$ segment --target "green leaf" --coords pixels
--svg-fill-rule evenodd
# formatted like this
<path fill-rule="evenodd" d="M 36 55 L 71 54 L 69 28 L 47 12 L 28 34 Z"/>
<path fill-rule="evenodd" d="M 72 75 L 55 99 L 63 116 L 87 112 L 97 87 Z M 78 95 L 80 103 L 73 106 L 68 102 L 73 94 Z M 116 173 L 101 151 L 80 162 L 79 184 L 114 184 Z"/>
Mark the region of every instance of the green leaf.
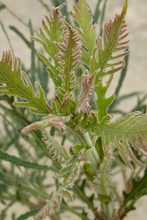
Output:
<path fill-rule="evenodd" d="M 30 72 L 31 70 L 31 74 L 30 78 L 32 83 L 34 83 L 37 77 L 35 76 L 37 76 L 36 71 L 37 67 L 36 69 L 36 61 L 35 57 L 36 55 L 35 44 L 32 38 L 30 43 L 31 51 L 31 67 Z M 31 20 L 29 20 L 28 27 L 29 27 L 30 35 L 34 35 L 33 27 L 32 24 Z"/>
<path fill-rule="evenodd" d="M 146 169 L 144 174 L 143 177 L 142 177 L 137 180 L 133 179 L 132 182 L 132 187 L 131 191 L 127 193 L 128 192 L 125 192 L 123 193 L 124 199 L 123 203 L 121 207 L 121 218 L 124 218 L 128 213 L 129 212 L 135 209 L 135 204 L 139 199 L 145 195 L 147 195 L 147 169 Z"/>
<path fill-rule="evenodd" d="M 68 160 L 69 159 L 69 155 L 68 154 L 64 148 L 64 147 L 59 144 L 55 139 L 54 141 L 54 138 L 49 135 L 48 135 L 44 133 L 43 136 L 44 134 L 43 140 L 45 143 L 47 147 L 48 151 L 49 154 L 52 159 L 59 162 L 60 163 L 62 163 Z"/>
<path fill-rule="evenodd" d="M 106 159 L 101 163 L 100 168 L 100 170 L 98 172 L 97 177 L 96 175 L 94 182 L 95 184 L 96 194 L 97 192 L 100 199 L 102 202 L 103 203 L 107 203 L 111 200 L 110 191 L 111 193 L 110 188 L 111 188 L 110 181 L 110 174 L 112 162 L 111 160 Z"/>
<path fill-rule="evenodd" d="M 23 220 L 27 219 L 32 216 L 33 216 L 38 213 L 39 209 L 38 208 L 34 208 L 36 209 L 33 209 L 30 211 L 24 214 L 23 214 L 16 219 L 17 220 Z"/>
<path fill-rule="evenodd" d="M 33 39 L 41 45 L 46 53 L 44 56 L 44 54 L 39 52 L 38 55 L 40 58 L 45 64 L 55 84 L 56 85 L 60 85 L 60 79 L 58 75 L 58 71 L 56 70 L 57 62 L 56 55 L 58 51 L 59 50 L 57 45 L 60 42 L 63 31 L 64 26 L 63 23 L 63 19 L 61 11 L 60 11 L 62 7 L 62 6 L 55 8 L 54 7 L 48 17 L 46 15 L 42 21 L 42 27 L 40 28 L 39 37 L 33 37 Z"/>
<path fill-rule="evenodd" d="M 130 167 L 132 167 L 131 162 L 131 161 L 138 165 L 143 166 L 142 162 L 135 156 L 134 150 L 138 151 L 139 152 L 143 155 L 147 156 L 146 150 L 147 132 L 147 114 L 142 114 L 139 112 L 133 112 L 120 119 L 115 122 L 104 125 L 101 129 L 101 133 L 102 139 L 103 149 L 105 153 L 108 157 L 112 157 L 112 152 L 115 147 L 119 150 L 119 153 L 123 161 Z M 99 135 L 100 133 L 100 128 L 97 130 Z"/>
<path fill-rule="evenodd" d="M 107 114 L 108 107 L 109 107 L 114 100 L 115 98 L 115 96 L 113 95 L 107 98 L 106 96 L 107 92 L 108 89 L 112 80 L 112 76 L 107 82 L 105 86 L 101 82 L 96 85 L 95 86 L 95 90 L 97 97 L 97 103 L 98 117 L 99 121 L 102 121 Z"/>
<path fill-rule="evenodd" d="M 59 210 L 62 200 L 62 198 L 64 194 L 67 189 L 72 188 L 75 182 L 79 176 L 81 171 L 82 166 L 80 162 L 82 161 L 83 156 L 85 152 L 80 152 L 78 156 L 74 157 L 71 164 L 69 164 L 69 169 L 67 173 L 64 177 L 63 183 L 59 187 L 57 191 L 56 191 L 52 197 L 40 211 L 36 216 L 36 220 L 40 220 L 43 219 L 48 216 L 52 216 L 55 212 L 58 208 Z"/>
<path fill-rule="evenodd" d="M 89 7 L 86 2 L 86 0 L 79 0 L 77 4 L 74 5 L 74 13 L 72 14 L 76 23 L 77 25 L 78 23 L 78 28 L 80 36 L 81 36 L 83 49 L 82 50 L 82 59 L 85 65 L 89 66 L 92 54 L 93 54 L 96 44 L 96 30 L 94 25 L 92 25 L 93 22 L 91 13 Z"/>
<path fill-rule="evenodd" d="M 27 168 L 34 169 L 43 170 L 47 170 L 51 168 L 45 165 L 41 165 L 34 163 L 33 163 L 23 160 L 22 159 L 12 155 L 5 153 L 1 151 L 0 152 L 0 160 L 4 160 L 9 162 L 18 166 L 21 166 Z"/>
<path fill-rule="evenodd" d="M 53 5 L 56 7 L 58 7 L 63 4 L 64 5 L 63 9 L 63 13 L 66 18 L 67 21 L 69 21 L 69 16 L 67 4 L 67 0 L 51 0 Z"/>
<path fill-rule="evenodd" d="M 58 53 L 57 53 L 56 57 L 58 61 L 58 65 L 57 68 L 60 74 L 61 82 L 61 84 L 60 91 L 63 96 L 65 96 L 65 94 L 69 94 L 74 89 L 75 81 L 74 76 L 75 78 L 74 69 L 76 68 L 80 61 L 81 55 L 81 49 L 80 38 L 78 33 L 76 29 L 72 28 L 67 22 L 65 25 L 64 31 L 62 35 L 62 38 L 58 45 L 59 49 Z"/>
<path fill-rule="evenodd" d="M 27 46 L 29 48 L 31 48 L 31 44 L 22 32 L 16 27 L 12 25 L 9 26 L 10 30 L 11 30 L 16 34 L 18 35 L 16 36 L 19 36 Z"/>
<path fill-rule="evenodd" d="M 35 83 L 35 92 L 32 85 L 26 73 L 21 70 L 21 63 L 19 59 L 20 58 L 14 58 L 14 61 L 10 52 L 4 52 L 2 58 L 0 62 L 0 84 L 1 82 L 0 89 L 0 95 L 4 95 L 5 94 L 20 98 L 24 100 L 25 101 L 16 101 L 15 100 L 14 105 L 18 107 L 22 107 L 29 108 L 30 111 L 37 114 L 48 114 L 50 111 L 50 109 L 45 98 L 44 93 L 39 83 Z"/>
<path fill-rule="evenodd" d="M 135 98 L 139 96 L 141 93 L 142 92 L 130 92 L 132 93 L 128 93 L 117 97 L 116 102 L 114 99 L 114 103 L 113 101 L 112 105 L 110 105 L 109 110 L 110 113 L 112 111 L 113 113 L 113 106 L 116 108 L 120 103 L 124 101 L 124 102 L 128 100 L 128 99 L 131 100 L 131 98 Z"/>
<path fill-rule="evenodd" d="M 120 92 L 121 88 L 123 85 L 123 83 L 125 79 L 127 73 L 129 60 L 129 56 L 128 54 L 125 58 L 125 66 L 122 70 L 120 76 L 117 86 L 115 90 L 115 94 L 116 98 L 114 102 L 112 104 L 109 109 L 109 111 L 113 111 L 112 110 L 118 102 L 118 96 Z"/>
<path fill-rule="evenodd" d="M 128 53 L 128 43 L 129 41 L 125 39 L 128 35 L 127 28 L 127 26 L 124 19 L 126 13 L 127 7 L 127 2 L 126 0 L 121 14 L 119 16 L 117 13 L 114 19 L 115 20 L 111 20 L 105 24 L 103 36 L 98 38 L 97 41 L 97 47 L 95 50 L 94 54 L 94 58 L 91 62 L 91 64 L 90 68 L 92 73 L 95 72 L 97 73 L 97 77 L 100 78 L 103 76 L 107 75 L 111 75 L 123 68 L 124 64 L 124 58 Z"/>
<path fill-rule="evenodd" d="M 101 13 L 100 7 L 102 2 L 104 1 L 102 0 L 98 0 L 97 3 L 94 14 L 93 19 L 94 23 L 97 23 L 100 17 Z"/>
<path fill-rule="evenodd" d="M 127 73 L 129 61 L 129 56 L 128 54 L 125 58 L 125 64 L 126 64 L 122 71 L 121 72 L 120 78 L 119 79 L 118 84 L 115 91 L 115 95 L 118 96 L 120 92 L 120 90 L 122 86 Z"/>

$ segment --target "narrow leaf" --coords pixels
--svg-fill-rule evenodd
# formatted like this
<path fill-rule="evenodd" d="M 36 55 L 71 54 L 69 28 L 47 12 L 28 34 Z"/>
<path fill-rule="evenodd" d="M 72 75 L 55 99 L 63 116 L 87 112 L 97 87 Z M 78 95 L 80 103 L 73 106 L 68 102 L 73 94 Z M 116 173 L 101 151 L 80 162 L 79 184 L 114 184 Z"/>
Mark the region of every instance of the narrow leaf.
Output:
<path fill-rule="evenodd" d="M 17 220 L 23 220 L 27 219 L 32 216 L 33 216 L 38 213 L 39 209 L 38 208 L 34 208 L 36 209 L 33 209 L 30 211 L 24 214 L 23 214 L 16 219 Z"/>
<path fill-rule="evenodd" d="M 123 203 L 121 207 L 120 214 L 121 212 L 121 218 L 123 218 L 131 211 L 135 209 L 135 204 L 139 199 L 145 195 L 147 195 L 147 170 L 145 170 L 145 172 L 143 176 L 144 177 L 142 177 L 137 180 L 133 179 L 132 183 L 132 187 L 130 192 L 125 192 L 123 193 L 124 199 Z"/>
<path fill-rule="evenodd" d="M 9 162 L 18 166 L 21 166 L 26 168 L 35 169 L 42 170 L 46 170 L 50 169 L 49 167 L 45 165 L 41 165 L 34 163 L 29 162 L 21 159 L 15 156 L 5 153 L 1 151 L 0 152 L 0 160 L 4 160 Z"/>

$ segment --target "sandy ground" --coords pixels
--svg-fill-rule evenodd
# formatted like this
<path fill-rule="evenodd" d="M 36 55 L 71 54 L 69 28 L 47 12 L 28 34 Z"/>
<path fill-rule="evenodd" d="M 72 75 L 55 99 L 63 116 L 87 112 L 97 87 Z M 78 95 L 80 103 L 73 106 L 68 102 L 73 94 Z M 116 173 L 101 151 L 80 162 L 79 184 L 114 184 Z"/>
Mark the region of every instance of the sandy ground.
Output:
<path fill-rule="evenodd" d="M 128 74 L 124 83 L 121 93 L 124 94 L 129 92 L 138 91 L 142 91 L 143 93 L 147 93 L 147 0 L 129 0 L 129 7 L 127 17 L 127 22 L 129 26 L 130 40 L 130 46 L 131 56 L 129 65 Z M 29 18 L 32 19 L 33 25 L 36 30 L 39 27 L 41 18 L 46 12 L 37 0 L 2 0 L 5 4 L 19 15 L 23 20 L 27 22 Z M 8 32 L 16 55 L 28 65 L 29 65 L 29 61 L 30 55 L 29 51 L 24 44 L 13 32 L 9 30 Z M 126 220 L 147 220 L 147 197 L 143 197 L 137 204 L 138 209 L 134 213 L 130 213 Z M 0 19 L 4 24 L 7 31 L 9 24 L 17 26 L 28 38 L 29 34 L 27 28 L 26 28 L 6 11 L 2 11 L 0 14 Z M 124 1 L 120 0 L 108 0 L 107 13 L 108 18 L 113 17 L 114 13 L 120 10 L 120 7 Z M 3 50 L 8 49 L 9 47 L 8 43 L 3 33 L 0 28 L 0 56 Z M 88 2 L 93 9 L 97 1 L 95 0 L 89 0 Z M 128 110 L 132 104 L 132 103 L 125 103 L 121 106 Z M 73 1 L 69 0 L 69 7 L 71 8 Z M 115 82 L 114 82 L 112 90 L 115 86 Z M 69 215 L 67 219 L 71 218 Z M 22 208 L 17 208 L 20 210 Z M 49 2 L 48 0 L 45 2 Z"/>

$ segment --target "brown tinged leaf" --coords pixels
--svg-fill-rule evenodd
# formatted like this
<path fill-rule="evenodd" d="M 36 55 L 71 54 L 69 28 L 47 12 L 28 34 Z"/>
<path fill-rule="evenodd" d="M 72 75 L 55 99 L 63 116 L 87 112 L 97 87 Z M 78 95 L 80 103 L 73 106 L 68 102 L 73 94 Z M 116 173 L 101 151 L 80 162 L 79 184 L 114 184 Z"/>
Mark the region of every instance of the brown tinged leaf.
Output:
<path fill-rule="evenodd" d="M 128 45 L 129 41 L 127 39 L 128 34 L 127 27 L 125 20 L 125 16 L 127 8 L 127 2 L 126 0 L 122 11 L 121 14 L 116 14 L 114 20 L 110 20 L 104 24 L 104 31 L 102 37 L 98 37 L 97 42 L 97 46 L 93 54 L 94 58 L 91 62 L 90 68 L 92 73 L 95 72 L 97 73 L 97 77 L 100 78 L 106 75 L 111 75 L 118 71 L 124 67 L 124 58 L 128 53 L 129 52 Z"/>

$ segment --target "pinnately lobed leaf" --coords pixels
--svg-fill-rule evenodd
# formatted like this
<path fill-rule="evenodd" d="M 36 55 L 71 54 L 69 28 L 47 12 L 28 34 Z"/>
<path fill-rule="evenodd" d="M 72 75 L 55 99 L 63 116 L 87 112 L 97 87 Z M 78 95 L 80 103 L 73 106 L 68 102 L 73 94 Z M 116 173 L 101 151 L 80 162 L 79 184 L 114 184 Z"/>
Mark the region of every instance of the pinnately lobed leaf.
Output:
<path fill-rule="evenodd" d="M 58 161 L 60 163 L 66 162 L 69 158 L 69 155 L 68 154 L 62 145 L 61 145 L 55 140 L 54 139 L 54 138 L 49 135 L 45 133 L 43 135 L 43 139 L 42 139 L 46 145 L 50 156 L 53 160 Z"/>
<path fill-rule="evenodd" d="M 25 101 L 16 101 L 15 100 L 14 105 L 20 107 L 24 107 L 29 108 L 30 111 L 37 114 L 48 114 L 50 111 L 50 109 L 45 98 L 44 93 L 39 83 L 35 83 L 35 88 L 36 92 L 35 92 L 31 83 L 26 73 L 21 70 L 21 63 L 19 59 L 20 58 L 14 58 L 14 61 L 10 52 L 4 52 L 2 58 L 0 62 L 0 84 L 1 82 L 0 89 L 0 95 L 4 95 L 5 94 L 23 99 Z"/>
<path fill-rule="evenodd" d="M 96 30 L 95 25 L 91 24 L 93 23 L 93 20 L 91 14 L 90 9 L 85 0 L 79 0 L 74 6 L 73 10 L 74 9 L 72 14 L 75 22 L 78 26 L 78 30 L 81 37 L 82 43 L 82 59 L 83 63 L 87 66 L 89 66 L 95 48 L 96 40 Z"/>
<path fill-rule="evenodd" d="M 74 70 L 80 61 L 81 55 L 81 46 L 80 37 L 78 31 L 67 23 L 61 12 L 62 5 L 52 10 L 48 17 L 46 16 L 42 23 L 42 27 L 40 29 L 40 34 L 39 32 L 40 37 L 34 37 L 32 38 L 42 45 L 44 49 L 47 54 L 47 56 L 39 52 L 38 55 L 46 65 L 50 75 L 52 78 L 56 86 L 58 87 L 56 91 L 59 97 L 62 98 L 65 96 L 65 93 L 68 94 L 74 89 L 75 82 L 74 77 Z"/>
<path fill-rule="evenodd" d="M 62 34 L 64 27 L 64 20 L 61 11 L 63 5 L 60 6 L 55 8 L 54 7 L 47 17 L 46 15 L 42 21 L 42 25 L 39 32 L 39 36 L 33 36 L 33 39 L 40 44 L 43 48 L 45 53 L 38 51 L 38 55 L 43 62 L 44 62 L 47 67 L 47 69 L 55 84 L 56 85 L 60 85 L 60 79 L 58 75 L 58 70 L 57 72 L 56 68 L 58 64 L 58 60 L 56 59 L 56 55 L 59 49 L 58 48 L 58 44 L 61 40 Z"/>
<path fill-rule="evenodd" d="M 101 131 L 99 129 L 98 133 L 101 132 L 102 141 L 104 151 L 107 156 L 110 157 L 112 156 L 112 152 L 115 147 L 117 148 L 122 159 L 131 169 L 132 165 L 131 163 L 132 161 L 136 164 L 143 166 L 142 162 L 136 157 L 134 151 L 136 150 L 140 152 L 143 155 L 147 156 L 147 144 L 146 146 L 147 140 L 147 116 L 146 114 L 142 114 L 139 112 L 133 112 L 118 120 L 116 122 L 110 123 L 106 125 L 101 129 Z"/>
<path fill-rule="evenodd" d="M 109 20 L 106 24 L 105 22 L 104 31 L 102 37 L 98 37 L 97 42 L 97 47 L 94 52 L 94 58 L 91 62 L 90 68 L 92 73 L 95 72 L 97 73 L 98 77 L 101 77 L 106 75 L 110 75 L 118 71 L 124 67 L 124 58 L 128 53 L 128 42 L 130 42 L 126 39 L 128 35 L 127 28 L 127 26 L 125 22 L 125 18 L 127 7 L 127 2 L 126 0 L 122 11 L 120 15 L 116 13 L 114 20 Z"/>
<path fill-rule="evenodd" d="M 81 152 L 77 157 L 73 159 L 72 164 L 70 164 L 69 169 L 67 173 L 64 178 L 63 182 L 59 187 L 58 189 L 54 194 L 51 199 L 47 202 L 45 206 L 42 207 L 42 208 L 37 215 L 36 214 L 35 220 L 40 220 L 44 219 L 48 216 L 52 216 L 56 211 L 58 208 L 59 210 L 62 200 L 64 194 L 65 196 L 65 193 L 68 193 L 68 189 L 73 187 L 73 186 L 75 182 L 79 176 L 82 168 L 82 164 L 84 163 L 81 163 L 83 159 L 83 155 L 86 153 Z"/>
<path fill-rule="evenodd" d="M 101 164 L 100 167 L 100 171 L 99 169 L 98 173 L 95 178 L 94 182 L 96 190 L 96 193 L 98 193 L 98 195 L 101 201 L 103 201 L 103 203 L 106 203 L 111 199 L 110 194 L 111 189 L 110 180 L 110 176 L 112 161 L 110 160 L 105 159 Z"/>
<path fill-rule="evenodd" d="M 58 89 L 62 90 L 60 92 L 65 96 L 66 92 L 68 94 L 74 89 L 75 81 L 74 76 L 75 78 L 74 69 L 76 68 L 80 61 L 81 55 L 81 48 L 80 37 L 76 29 L 75 29 L 65 22 L 64 33 L 63 31 L 61 42 L 59 42 L 58 46 L 59 50 L 56 56 L 56 57 L 58 61 L 57 70 L 59 71 L 59 75 L 61 79 L 61 87 Z"/>

